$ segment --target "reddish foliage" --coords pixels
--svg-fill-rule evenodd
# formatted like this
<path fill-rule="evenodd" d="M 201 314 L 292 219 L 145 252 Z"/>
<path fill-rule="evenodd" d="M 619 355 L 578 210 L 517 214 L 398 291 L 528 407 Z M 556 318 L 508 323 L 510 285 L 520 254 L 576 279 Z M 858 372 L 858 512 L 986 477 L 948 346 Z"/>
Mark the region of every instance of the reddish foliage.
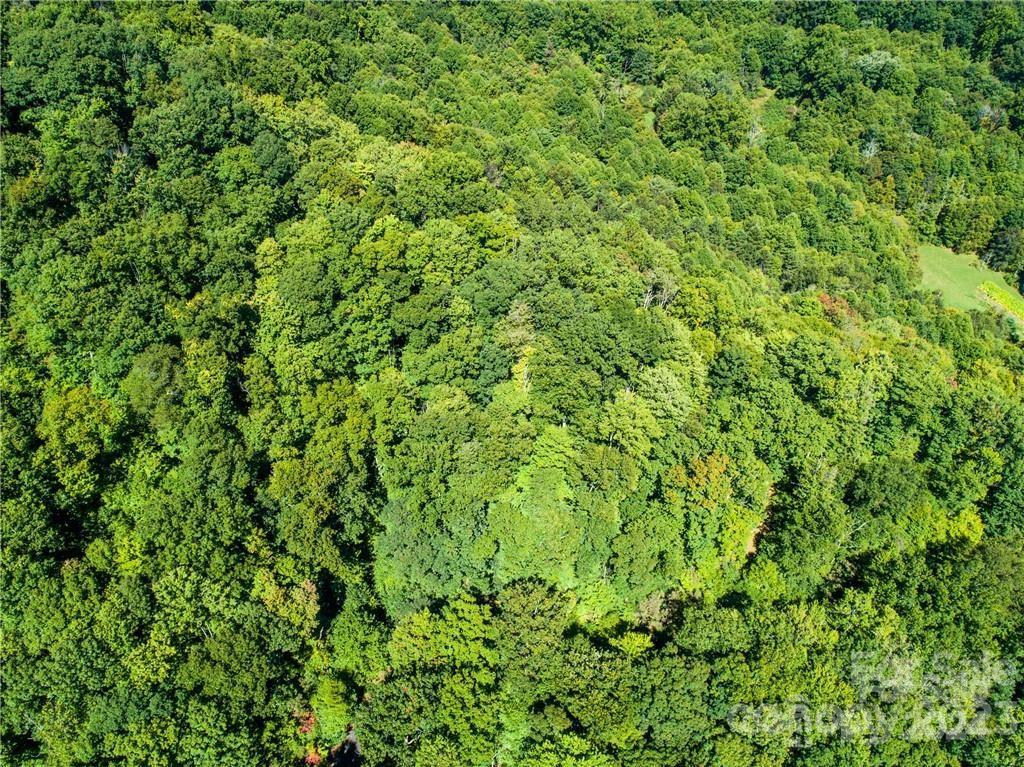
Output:
<path fill-rule="evenodd" d="M 824 292 L 820 292 L 817 297 L 823 308 L 827 316 L 834 321 L 841 319 L 851 319 L 856 316 L 856 312 L 843 297 L 834 297 Z"/>
<path fill-rule="evenodd" d="M 305 763 L 309 765 L 318 765 L 322 763 L 323 759 L 319 752 L 314 751 L 307 754 L 304 760 Z"/>
<path fill-rule="evenodd" d="M 311 733 L 316 724 L 316 718 L 313 712 L 306 711 L 304 712 L 294 712 L 293 715 L 299 722 L 299 733 L 306 734 Z"/>

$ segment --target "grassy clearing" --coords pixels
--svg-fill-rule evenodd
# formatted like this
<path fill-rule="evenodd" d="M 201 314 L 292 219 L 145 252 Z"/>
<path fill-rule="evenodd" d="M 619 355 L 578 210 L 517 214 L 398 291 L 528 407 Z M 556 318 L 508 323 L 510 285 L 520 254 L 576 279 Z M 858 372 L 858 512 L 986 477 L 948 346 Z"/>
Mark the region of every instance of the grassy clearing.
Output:
<path fill-rule="evenodd" d="M 759 95 L 751 99 L 750 104 L 754 113 L 760 115 L 763 111 L 765 106 L 770 99 L 775 95 L 776 89 L 763 88 Z"/>
<path fill-rule="evenodd" d="M 927 289 L 939 291 L 946 305 L 965 310 L 983 310 L 990 307 L 994 307 L 1012 316 L 1024 324 L 1024 298 L 1008 284 L 1002 275 L 987 267 L 971 254 L 955 253 L 946 247 L 923 245 L 918 250 L 923 277 L 922 282 Z"/>
<path fill-rule="evenodd" d="M 1024 325 L 1024 298 L 1017 292 L 991 282 L 986 282 L 981 285 L 980 289 L 985 298 L 992 304 L 1014 318 L 1020 323 Z"/>

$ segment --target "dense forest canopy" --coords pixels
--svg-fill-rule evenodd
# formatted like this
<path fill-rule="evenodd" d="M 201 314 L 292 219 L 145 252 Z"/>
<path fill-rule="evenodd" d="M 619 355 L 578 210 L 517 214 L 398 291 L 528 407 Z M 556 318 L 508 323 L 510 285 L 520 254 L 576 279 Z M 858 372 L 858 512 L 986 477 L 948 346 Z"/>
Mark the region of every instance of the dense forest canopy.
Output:
<path fill-rule="evenodd" d="M 5 764 L 171 766 L 342 764 L 403 767 L 1004 767 L 1024 764 L 1021 668 L 1024 655 L 1024 327 L 1003 312 L 953 310 L 921 286 L 917 246 L 937 244 L 977 256 L 1017 286 L 1024 280 L 1024 8 L 1020 3 L 623 3 L 5 2 L 2 7 L 3 391 L 2 760 Z M 819 713 L 865 707 L 877 715 L 828 730 L 746 717 L 797 703 Z M 974 720 L 982 703 L 990 714 L 973 730 L 920 729 L 943 682 L 940 714 Z M 867 657 L 900 685 L 866 691 L 856 661 Z"/>

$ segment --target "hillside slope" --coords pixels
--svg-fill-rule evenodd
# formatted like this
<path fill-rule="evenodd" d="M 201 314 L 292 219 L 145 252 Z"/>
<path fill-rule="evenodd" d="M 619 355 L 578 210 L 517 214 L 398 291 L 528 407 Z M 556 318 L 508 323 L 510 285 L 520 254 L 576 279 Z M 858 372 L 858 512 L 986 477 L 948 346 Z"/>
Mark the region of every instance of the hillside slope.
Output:
<path fill-rule="evenodd" d="M 1012 282 L 1024 271 L 1024 14 L 1019 4 L 380 4 L 123 2 L 3 5 L 3 618 L 2 761 L 14 765 L 334 765 L 357 742 L 363 765 L 567 767 L 957 765 L 979 767 L 1024 763 L 1024 734 L 1011 726 L 1024 658 L 1024 330 L 998 313 L 946 307 L 922 285 L 917 246 L 931 241 L 980 256 Z M 879 706 L 889 729 L 856 717 Z M 799 728 L 797 702 L 820 726 Z M 981 733 L 955 729 L 965 710 Z M 972 717 L 981 700 L 997 717 Z"/>

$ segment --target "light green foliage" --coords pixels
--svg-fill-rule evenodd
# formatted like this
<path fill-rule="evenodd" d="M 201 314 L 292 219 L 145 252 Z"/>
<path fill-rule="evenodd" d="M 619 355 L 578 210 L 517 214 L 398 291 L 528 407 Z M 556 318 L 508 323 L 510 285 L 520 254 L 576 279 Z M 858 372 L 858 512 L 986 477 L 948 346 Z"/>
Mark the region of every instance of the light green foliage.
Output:
<path fill-rule="evenodd" d="M 59 484 L 72 501 L 91 498 L 96 494 L 103 477 L 104 466 L 109 470 L 111 457 L 115 452 L 119 415 L 112 404 L 95 396 L 87 387 L 77 387 L 48 397 L 44 401 L 37 432 L 43 443 L 46 458 L 52 466 Z"/>
<path fill-rule="evenodd" d="M 498 542 L 495 567 L 498 583 L 533 577 L 549 580 L 565 588 L 575 584 L 574 563 L 577 557 L 582 529 L 575 507 L 573 486 L 578 484 L 578 469 L 573 465 L 574 453 L 571 437 L 564 428 L 549 426 L 539 436 L 529 461 L 520 471 L 513 487 L 501 496 L 491 508 L 491 524 Z"/>
<path fill-rule="evenodd" d="M 527 752 L 521 764 L 530 767 L 613 767 L 614 763 L 607 755 L 596 753 L 593 748 L 583 738 L 570 734 L 561 737 L 557 743 L 544 743 L 532 750 Z"/>
<path fill-rule="evenodd" d="M 725 587 L 735 576 L 749 554 L 748 543 L 764 520 L 764 507 L 768 497 L 760 498 L 751 509 L 736 498 L 728 473 L 728 461 L 725 456 L 713 454 L 705 459 L 696 458 L 688 468 L 674 467 L 664 479 L 667 489 L 666 496 L 671 515 L 682 525 L 682 537 L 687 553 L 688 567 L 677 574 L 681 585 L 687 589 L 716 591 Z"/>

